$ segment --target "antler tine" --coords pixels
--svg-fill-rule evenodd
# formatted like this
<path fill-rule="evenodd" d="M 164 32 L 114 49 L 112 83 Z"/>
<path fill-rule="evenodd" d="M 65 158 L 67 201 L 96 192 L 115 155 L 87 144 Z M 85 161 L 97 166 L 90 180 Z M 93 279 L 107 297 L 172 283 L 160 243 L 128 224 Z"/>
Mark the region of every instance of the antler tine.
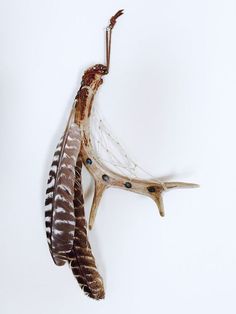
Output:
<path fill-rule="evenodd" d="M 89 219 L 89 229 L 91 230 L 94 224 L 94 223 L 96 216 L 98 207 L 101 199 L 106 188 L 106 186 L 100 182 L 99 182 L 95 180 L 95 188 L 93 200 L 90 212 Z"/>
<path fill-rule="evenodd" d="M 157 196 L 153 198 L 155 202 L 156 203 L 159 210 L 160 216 L 163 217 L 165 216 L 165 212 L 164 207 L 163 199 L 161 194 L 157 195 L 155 195 Z"/>
<path fill-rule="evenodd" d="M 167 190 L 177 188 L 175 189 L 190 188 L 199 188 L 200 186 L 200 185 L 192 183 L 180 182 L 165 182 L 164 184 Z"/>

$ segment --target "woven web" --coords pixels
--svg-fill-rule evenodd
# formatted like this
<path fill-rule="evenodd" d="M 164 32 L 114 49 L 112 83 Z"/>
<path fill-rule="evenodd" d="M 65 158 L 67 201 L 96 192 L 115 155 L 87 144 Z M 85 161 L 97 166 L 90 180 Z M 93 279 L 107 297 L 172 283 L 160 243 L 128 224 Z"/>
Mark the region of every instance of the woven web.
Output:
<path fill-rule="evenodd" d="M 135 178 L 144 179 L 152 179 L 158 182 L 162 183 L 155 178 L 148 172 L 136 163 L 127 153 L 124 147 L 111 132 L 107 122 L 105 120 L 101 115 L 97 109 L 93 109 L 91 114 L 90 121 L 90 128 L 92 145 L 95 153 L 95 158 L 99 160 L 103 163 L 113 171 L 120 174 L 128 177 L 131 179 Z"/>

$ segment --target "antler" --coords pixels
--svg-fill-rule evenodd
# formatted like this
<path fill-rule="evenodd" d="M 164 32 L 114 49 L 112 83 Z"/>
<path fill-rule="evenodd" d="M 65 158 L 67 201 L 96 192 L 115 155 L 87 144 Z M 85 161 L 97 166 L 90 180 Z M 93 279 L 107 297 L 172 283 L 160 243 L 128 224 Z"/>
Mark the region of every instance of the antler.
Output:
<path fill-rule="evenodd" d="M 111 32 L 115 24 L 118 17 L 123 14 L 123 10 L 119 10 L 110 20 L 110 23 L 106 30 L 106 54 L 107 66 L 97 65 L 88 69 L 83 76 L 81 87 L 76 98 L 76 110 L 75 121 L 80 127 L 82 140 L 80 156 L 81 156 L 84 164 L 95 180 L 95 191 L 89 219 L 89 228 L 91 229 L 94 223 L 99 203 L 105 190 L 110 187 L 115 187 L 145 195 L 153 199 L 157 205 L 161 216 L 164 216 L 164 208 L 162 196 L 162 192 L 175 188 L 194 188 L 199 186 L 196 184 L 181 182 L 162 182 L 153 180 L 131 179 L 125 176 L 123 176 L 113 171 L 106 166 L 101 161 L 96 155 L 91 144 L 90 131 L 90 114 L 94 98 L 99 86 L 103 83 L 102 76 L 108 73 L 110 61 L 111 41 Z"/>
<path fill-rule="evenodd" d="M 113 171 L 103 164 L 96 155 L 93 148 L 91 144 L 89 123 L 84 126 L 82 134 L 83 139 L 82 142 L 81 154 L 83 162 L 87 169 L 93 177 L 95 182 L 95 191 L 93 199 L 92 206 L 90 211 L 89 224 L 89 228 L 92 229 L 96 216 L 98 207 L 103 194 L 106 189 L 110 187 L 120 188 L 121 189 L 140 194 L 145 195 L 153 199 L 157 206 L 159 210 L 160 215 L 163 216 L 165 215 L 162 193 L 170 190 L 176 188 L 195 188 L 200 186 L 192 183 L 178 182 L 163 182 L 152 180 L 146 180 L 135 178 L 130 179 L 129 177 L 121 175 Z"/>
<path fill-rule="evenodd" d="M 46 200 L 45 220 L 47 237 L 50 251 L 54 261 L 58 266 L 62 266 L 67 261 L 68 261 L 77 280 L 82 289 L 91 297 L 95 299 L 99 299 L 104 298 L 104 292 L 103 281 L 97 270 L 95 262 L 87 236 L 87 223 L 85 219 L 83 193 L 81 183 L 81 173 L 82 161 L 95 180 L 95 191 L 89 219 L 89 228 L 91 229 L 94 223 L 99 203 L 105 190 L 110 187 L 114 187 L 133 192 L 145 195 L 153 199 L 157 205 L 161 216 L 164 216 L 164 208 L 162 196 L 163 192 L 175 188 L 188 188 L 199 187 L 195 184 L 180 182 L 163 182 L 152 180 L 145 180 L 123 176 L 110 169 L 102 163 L 92 147 L 90 135 L 90 115 L 94 97 L 99 87 L 103 83 L 102 76 L 108 73 L 110 61 L 111 43 L 111 34 L 117 18 L 124 13 L 122 9 L 110 18 L 110 23 L 106 30 L 106 65 L 98 64 L 88 69 L 84 74 L 82 79 L 81 86 L 77 94 L 65 132 L 61 140 L 57 146 L 49 176 Z"/>

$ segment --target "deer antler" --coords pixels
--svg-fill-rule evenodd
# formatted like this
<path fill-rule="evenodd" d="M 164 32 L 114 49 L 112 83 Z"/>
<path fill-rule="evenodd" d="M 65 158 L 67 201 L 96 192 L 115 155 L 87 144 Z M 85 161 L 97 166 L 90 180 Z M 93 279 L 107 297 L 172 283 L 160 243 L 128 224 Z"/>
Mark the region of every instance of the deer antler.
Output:
<path fill-rule="evenodd" d="M 160 215 L 163 216 L 165 215 L 163 202 L 162 195 L 163 192 L 168 191 L 175 188 L 195 188 L 199 186 L 197 184 L 181 182 L 163 182 L 152 180 L 148 180 L 132 178 L 127 177 L 113 171 L 100 161 L 95 152 L 91 144 L 90 131 L 89 124 L 89 120 L 84 124 L 82 134 L 81 152 L 80 152 L 83 162 L 87 169 L 93 177 L 95 182 L 95 191 L 89 218 L 89 228 L 92 229 L 95 220 L 98 207 L 103 194 L 106 189 L 110 187 L 120 188 L 121 189 L 145 195 L 153 199 L 158 207 Z"/>
<path fill-rule="evenodd" d="M 96 65 L 85 71 L 82 81 L 81 87 L 76 98 L 76 115 L 75 122 L 80 126 L 81 134 L 81 149 L 80 153 L 83 162 L 86 167 L 95 180 L 95 191 L 89 219 L 89 228 L 91 229 L 94 223 L 99 203 L 105 190 L 110 187 L 115 187 L 145 195 L 153 199 L 157 205 L 161 216 L 164 216 L 164 207 L 162 197 L 162 192 L 175 188 L 194 188 L 199 186 L 196 184 L 181 182 L 162 182 L 153 180 L 131 179 L 125 176 L 123 176 L 113 171 L 103 164 L 94 151 L 91 143 L 90 128 L 90 114 L 94 98 L 98 88 L 103 83 L 102 76 L 107 74 L 109 69 L 111 45 L 111 31 L 115 24 L 118 17 L 123 14 L 123 10 L 119 10 L 110 20 L 110 23 L 106 31 L 106 53 L 107 65 Z"/>
<path fill-rule="evenodd" d="M 56 149 L 49 176 L 46 200 L 45 220 L 47 237 L 50 251 L 54 261 L 58 266 L 62 266 L 67 261 L 71 266 L 73 273 L 81 287 L 89 296 L 95 299 L 99 299 L 104 298 L 104 291 L 103 282 L 101 277 L 97 270 L 95 262 L 87 236 L 87 225 L 84 212 L 84 203 L 81 182 L 81 173 L 82 161 L 95 180 L 95 191 L 89 219 L 89 228 L 91 229 L 94 223 L 98 206 L 104 192 L 108 187 L 114 187 L 133 192 L 145 195 L 153 199 L 157 205 L 161 216 L 164 216 L 164 208 L 162 196 L 163 192 L 175 188 L 188 188 L 199 187 L 195 184 L 180 182 L 162 182 L 155 180 L 144 180 L 136 178 L 131 178 L 121 175 L 110 169 L 104 164 L 96 154 L 91 144 L 90 125 L 90 115 L 94 97 L 99 87 L 103 82 L 102 77 L 109 72 L 112 30 L 116 23 L 116 19 L 123 14 L 123 10 L 119 10 L 110 20 L 110 23 L 106 30 L 106 65 L 98 64 L 93 66 L 86 70 L 83 76 L 80 89 L 77 94 L 67 126 L 63 136 Z"/>

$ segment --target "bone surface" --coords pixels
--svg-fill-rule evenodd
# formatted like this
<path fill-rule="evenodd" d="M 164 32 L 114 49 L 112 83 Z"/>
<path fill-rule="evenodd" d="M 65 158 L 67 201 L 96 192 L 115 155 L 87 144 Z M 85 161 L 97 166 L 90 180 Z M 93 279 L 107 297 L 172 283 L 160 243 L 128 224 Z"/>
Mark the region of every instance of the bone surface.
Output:
<path fill-rule="evenodd" d="M 75 122 L 80 126 L 81 134 L 81 149 L 80 153 L 83 163 L 94 179 L 95 183 L 95 191 L 89 219 L 89 228 L 92 228 L 95 220 L 98 206 L 104 192 L 108 187 L 113 187 L 145 195 L 153 199 L 158 207 L 160 215 L 164 217 L 164 208 L 162 196 L 162 192 L 175 188 L 194 188 L 199 186 L 196 184 L 181 182 L 161 182 L 157 180 L 145 180 L 136 178 L 132 179 L 126 176 L 120 174 L 110 169 L 99 159 L 92 146 L 90 130 L 90 117 L 94 99 L 97 91 L 103 82 L 102 77 L 108 74 L 110 62 L 111 42 L 111 32 L 115 22 L 116 18 L 122 14 L 122 9 L 111 19 L 111 23 L 107 29 L 106 34 L 106 54 L 107 65 L 97 64 L 85 71 L 82 80 L 80 90 L 79 90 L 75 100 Z"/>

